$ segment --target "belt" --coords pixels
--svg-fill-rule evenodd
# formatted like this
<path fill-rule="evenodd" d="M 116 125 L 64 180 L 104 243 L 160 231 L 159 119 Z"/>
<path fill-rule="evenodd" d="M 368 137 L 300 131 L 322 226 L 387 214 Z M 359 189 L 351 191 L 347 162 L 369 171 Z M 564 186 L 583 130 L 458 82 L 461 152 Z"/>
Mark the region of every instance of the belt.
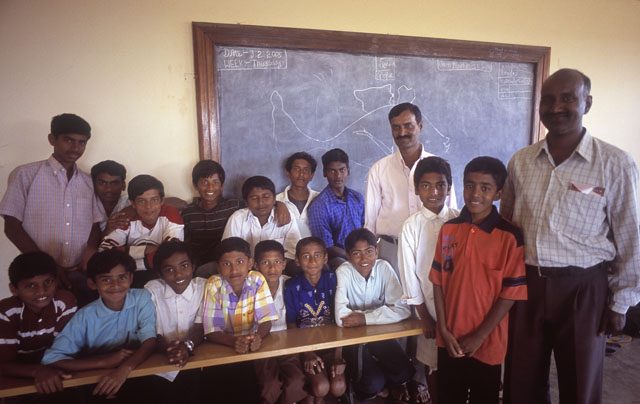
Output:
<path fill-rule="evenodd" d="M 555 267 L 549 267 L 530 265 L 525 265 L 527 271 L 532 272 L 540 277 L 551 278 L 555 278 L 575 276 L 584 276 L 591 275 L 599 271 L 604 271 L 608 268 L 609 262 L 602 262 L 591 267 L 585 268 L 575 266 Z"/>
<path fill-rule="evenodd" d="M 386 241 L 392 244 L 398 244 L 398 238 L 386 235 L 379 235 L 379 239 L 385 240 Z"/>

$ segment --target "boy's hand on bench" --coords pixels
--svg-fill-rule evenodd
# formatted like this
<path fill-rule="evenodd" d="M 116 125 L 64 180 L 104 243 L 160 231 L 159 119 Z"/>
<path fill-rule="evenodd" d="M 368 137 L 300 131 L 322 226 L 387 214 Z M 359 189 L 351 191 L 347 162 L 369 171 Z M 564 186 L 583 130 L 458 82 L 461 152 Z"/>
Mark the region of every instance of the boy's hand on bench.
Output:
<path fill-rule="evenodd" d="M 34 373 L 34 384 L 39 394 L 50 394 L 64 390 L 63 389 L 62 379 L 70 379 L 72 376 L 64 371 L 47 366 L 40 366 Z"/>
<path fill-rule="evenodd" d="M 169 363 L 174 364 L 178 367 L 181 368 L 185 366 L 188 360 L 189 352 L 187 348 L 182 341 L 176 340 L 169 344 L 166 350 L 168 357 Z"/>
<path fill-rule="evenodd" d="M 249 348 L 251 352 L 257 351 L 261 347 L 262 337 L 258 334 L 257 333 L 249 336 L 250 338 L 250 344 Z"/>
<path fill-rule="evenodd" d="M 354 327 L 366 325 L 366 322 L 365 315 L 362 313 L 353 312 L 346 316 L 342 318 L 341 317 L 343 327 Z"/>
<path fill-rule="evenodd" d="M 235 339 L 234 348 L 237 353 L 243 354 L 248 352 L 252 339 L 251 340 L 252 335 L 242 335 L 235 337 Z"/>
<path fill-rule="evenodd" d="M 106 398 L 113 398 L 119 390 L 126 380 L 131 370 L 127 367 L 119 367 L 107 375 L 106 375 L 101 378 L 91 394 L 96 395 L 103 395 L 108 397 Z"/>

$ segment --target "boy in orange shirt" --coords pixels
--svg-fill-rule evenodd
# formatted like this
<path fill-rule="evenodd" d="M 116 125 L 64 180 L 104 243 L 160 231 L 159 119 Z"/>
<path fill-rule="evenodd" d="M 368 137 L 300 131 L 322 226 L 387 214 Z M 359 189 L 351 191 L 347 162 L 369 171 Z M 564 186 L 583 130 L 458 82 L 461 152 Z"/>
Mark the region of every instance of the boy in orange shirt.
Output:
<path fill-rule="evenodd" d="M 499 160 L 489 157 L 474 158 L 464 169 L 464 206 L 459 217 L 446 222 L 441 229 L 429 278 L 434 283 L 434 296 L 437 318 L 438 368 L 438 402 L 466 404 L 468 395 L 471 403 L 498 403 L 498 397 L 502 363 L 505 357 L 507 345 L 508 312 L 515 300 L 525 300 L 527 296 L 523 249 L 523 239 L 519 229 L 501 217 L 492 203 L 499 200 L 507 175 L 505 167 Z"/>

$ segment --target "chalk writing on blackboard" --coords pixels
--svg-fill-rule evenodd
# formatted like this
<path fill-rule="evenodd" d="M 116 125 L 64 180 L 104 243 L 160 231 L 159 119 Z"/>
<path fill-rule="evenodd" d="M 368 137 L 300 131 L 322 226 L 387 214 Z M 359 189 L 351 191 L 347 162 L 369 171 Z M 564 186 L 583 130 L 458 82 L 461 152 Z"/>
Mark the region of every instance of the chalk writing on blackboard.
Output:
<path fill-rule="evenodd" d="M 522 67 L 521 65 L 512 63 L 500 63 L 499 67 L 498 84 L 498 93 L 499 99 L 513 99 L 520 98 L 531 99 L 533 95 L 532 93 L 533 79 L 533 72 Z"/>
<path fill-rule="evenodd" d="M 491 62 L 481 61 L 462 60 L 448 59 L 437 59 L 437 67 L 438 71 L 480 71 L 488 73 L 492 71 L 492 66 Z"/>
<path fill-rule="evenodd" d="M 272 49 L 238 48 L 221 47 L 218 55 L 221 59 L 221 63 L 218 64 L 218 70 L 245 70 L 268 69 L 287 69 L 287 55 L 286 50 Z"/>
<path fill-rule="evenodd" d="M 375 64 L 376 62 L 375 71 L 375 79 L 379 81 L 391 81 L 395 80 L 395 58 L 391 57 L 375 57 Z"/>

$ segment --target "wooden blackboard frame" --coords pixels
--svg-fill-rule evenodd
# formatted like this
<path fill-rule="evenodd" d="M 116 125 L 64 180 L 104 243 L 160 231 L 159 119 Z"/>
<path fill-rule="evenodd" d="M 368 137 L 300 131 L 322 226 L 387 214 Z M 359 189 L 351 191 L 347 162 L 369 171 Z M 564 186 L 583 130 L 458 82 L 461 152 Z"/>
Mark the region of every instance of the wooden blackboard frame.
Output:
<path fill-rule="evenodd" d="M 550 48 L 546 47 L 418 37 L 320 30 L 193 22 L 193 29 L 199 147 L 200 159 L 221 159 L 219 104 L 217 87 L 216 46 L 233 46 L 258 47 L 303 50 L 334 51 L 360 54 L 414 56 L 469 59 L 490 61 L 530 63 L 534 64 L 534 85 L 531 142 L 535 142 L 543 136 L 542 128 L 539 121 L 538 112 L 541 84 L 549 74 Z"/>

